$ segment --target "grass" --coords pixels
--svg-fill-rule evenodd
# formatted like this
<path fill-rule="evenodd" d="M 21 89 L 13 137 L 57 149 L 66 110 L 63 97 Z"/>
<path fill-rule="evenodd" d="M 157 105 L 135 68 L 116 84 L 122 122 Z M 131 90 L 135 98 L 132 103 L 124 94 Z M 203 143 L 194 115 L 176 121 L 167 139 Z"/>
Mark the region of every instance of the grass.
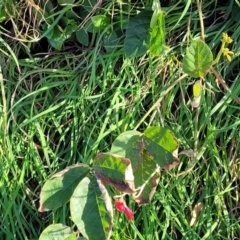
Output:
<path fill-rule="evenodd" d="M 0 60 L 3 78 L 0 76 L 1 91 L 0 108 L 0 190 L 0 238 L 9 240 L 16 239 L 37 239 L 43 230 L 51 223 L 62 223 L 72 226 L 67 205 L 53 212 L 39 213 L 38 209 L 40 189 L 49 176 L 76 162 L 91 164 L 96 152 L 109 150 L 114 139 L 123 131 L 134 129 L 137 125 L 141 131 L 150 125 L 158 125 L 170 128 L 174 132 L 180 143 L 180 151 L 190 149 L 196 151 L 196 156 L 192 158 L 180 154 L 180 163 L 177 168 L 169 172 L 161 171 L 161 180 L 151 204 L 140 208 L 129 199 L 129 205 L 134 211 L 135 221 L 127 223 L 124 215 L 115 212 L 113 234 L 112 239 L 209 239 L 240 239 L 239 177 L 240 171 L 240 107 L 232 98 L 239 96 L 240 88 L 239 60 L 240 42 L 238 38 L 240 30 L 238 23 L 231 11 L 237 7 L 237 1 L 231 1 L 227 6 L 219 1 L 211 1 L 202 5 L 203 14 L 210 23 L 205 28 L 206 40 L 216 57 L 222 32 L 228 32 L 235 41 L 230 47 L 235 54 L 231 62 L 221 59 L 216 68 L 230 87 L 231 92 L 224 93 L 215 80 L 214 75 L 208 74 L 205 78 L 200 108 L 191 109 L 191 87 L 195 80 L 187 77 L 175 84 L 182 75 L 179 62 L 184 54 L 188 36 L 200 36 L 199 19 L 195 4 L 172 1 L 168 7 L 169 11 L 166 20 L 167 43 L 172 47 L 169 53 L 156 59 L 151 59 L 146 55 L 137 59 L 129 59 L 124 56 L 119 44 L 112 53 L 103 53 L 100 39 L 92 48 L 81 51 L 66 50 L 35 54 L 23 53 L 25 48 L 19 39 L 2 36 L 0 43 L 1 53 Z M 203 207 L 194 226 L 189 225 L 194 205 L 199 202 L 203 203 Z M 143 116 L 156 103 L 155 107 L 143 121 Z M 217 21 L 211 21 L 213 5 Z M 117 5 L 109 4 L 108 9 L 114 10 Z M 186 31 L 190 27 L 191 35 Z"/>

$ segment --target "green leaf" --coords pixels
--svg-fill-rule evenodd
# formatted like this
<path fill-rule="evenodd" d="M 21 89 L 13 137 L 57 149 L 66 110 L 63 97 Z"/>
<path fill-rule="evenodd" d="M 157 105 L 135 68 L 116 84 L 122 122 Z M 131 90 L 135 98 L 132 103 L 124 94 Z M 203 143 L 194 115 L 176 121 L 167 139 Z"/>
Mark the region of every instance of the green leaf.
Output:
<path fill-rule="evenodd" d="M 90 169 L 88 165 L 82 164 L 77 164 L 66 168 L 62 171 L 59 172 L 55 174 L 48 180 L 47 180 L 42 189 L 40 195 L 40 202 L 39 211 L 41 212 L 56 209 L 67 203 L 72 195 L 74 190 L 78 184 L 88 173 Z"/>
<path fill-rule="evenodd" d="M 178 141 L 172 132 L 168 129 L 159 127 L 160 126 L 152 126 L 147 128 L 144 132 L 144 136 L 148 137 L 145 139 L 146 149 L 151 152 L 154 156 L 155 161 L 162 167 L 166 170 L 170 170 L 176 166 L 179 162 L 178 157 L 178 149 L 179 145 Z M 156 145 L 156 144 L 161 147 L 161 152 Z M 166 150 L 165 151 L 165 157 L 164 159 L 164 154 L 162 151 Z"/>
<path fill-rule="evenodd" d="M 155 142 L 168 151 L 171 152 L 176 151 L 174 150 L 178 149 L 179 145 L 178 141 L 174 135 L 169 129 L 160 127 L 158 126 L 150 126 L 152 127 L 148 127 L 144 132 L 144 135 L 148 138 Z"/>
<path fill-rule="evenodd" d="M 88 46 L 89 42 L 89 37 L 87 32 L 83 29 L 78 29 L 80 30 L 76 31 L 76 37 L 79 43 L 83 44 L 84 46 Z"/>
<path fill-rule="evenodd" d="M 5 10 L 2 5 L 2 3 L 0 3 L 0 23 L 4 21 L 8 18 L 8 15 L 7 15 Z"/>
<path fill-rule="evenodd" d="M 76 20 L 68 20 L 68 24 L 67 25 L 64 29 L 63 34 L 64 41 L 69 38 L 70 38 L 72 34 L 76 31 L 78 27 L 76 22 L 74 21 Z"/>
<path fill-rule="evenodd" d="M 110 22 L 110 18 L 108 16 L 102 15 L 98 15 L 91 17 L 91 20 L 94 26 L 97 30 L 104 30 L 108 25 L 109 27 Z"/>
<path fill-rule="evenodd" d="M 213 62 L 213 56 L 211 51 L 207 44 L 205 43 L 201 40 L 196 40 L 191 43 L 191 44 L 186 54 L 183 59 L 182 68 L 184 72 L 188 74 L 192 77 L 203 77 L 206 75 L 207 71 L 211 66 Z"/>
<path fill-rule="evenodd" d="M 94 26 L 91 19 L 89 19 L 84 26 L 84 30 L 91 33 L 97 33 L 98 31 L 98 29 L 94 27 Z"/>
<path fill-rule="evenodd" d="M 111 200 L 105 187 L 101 184 L 100 180 L 98 180 L 93 176 L 89 177 L 85 177 L 79 184 L 75 190 L 70 200 L 70 206 L 71 216 L 73 221 L 77 226 L 82 235 L 88 239 L 93 240 L 106 239 L 110 239 L 111 232 L 112 228 L 113 209 Z"/>
<path fill-rule="evenodd" d="M 174 158 L 172 153 L 165 149 L 157 143 L 148 138 L 144 136 L 143 135 L 142 139 L 145 149 L 151 154 L 155 162 L 161 167 L 165 167 L 165 166 L 170 164 L 174 162 Z"/>
<path fill-rule="evenodd" d="M 39 240 L 73 240 L 77 240 L 76 233 L 73 232 L 70 227 L 66 226 L 62 224 L 53 224 L 49 226 L 40 234 Z"/>
<path fill-rule="evenodd" d="M 151 21 L 151 25 L 150 42 L 150 51 L 151 55 L 156 56 L 160 56 L 160 55 L 163 51 L 165 47 L 165 20 L 164 13 L 165 12 L 161 11 L 155 16 L 151 17 L 157 18 Z"/>
<path fill-rule="evenodd" d="M 133 183 L 134 178 L 133 176 L 131 163 L 130 160 L 121 156 L 110 153 L 98 153 L 93 163 L 93 168 L 95 171 L 96 176 L 99 178 L 104 185 L 110 185 L 114 187 L 119 191 L 129 193 L 133 193 L 134 191 L 134 181 Z"/>
<path fill-rule="evenodd" d="M 121 134 L 116 138 L 112 144 L 111 151 L 111 152 L 121 156 L 126 157 L 126 151 L 128 147 L 129 147 L 128 142 L 133 136 L 138 136 L 143 134 L 137 131 L 132 130 L 130 131 L 126 131 Z"/>
<path fill-rule="evenodd" d="M 148 204 L 151 200 L 155 192 L 157 185 L 159 181 L 160 174 L 159 173 L 159 169 L 151 154 L 146 150 L 143 139 L 143 136 L 134 136 L 132 141 L 128 143 L 131 147 L 127 149 L 127 156 L 131 159 L 132 167 L 133 165 L 134 182 L 136 190 L 140 187 L 142 187 L 141 191 L 136 195 L 138 196 L 134 196 L 135 201 L 140 205 L 144 204 Z"/>
<path fill-rule="evenodd" d="M 137 57 L 143 55 L 148 49 L 147 45 L 148 46 L 150 38 L 150 29 L 151 13 L 145 12 L 143 12 L 130 19 L 126 32 L 126 37 L 124 41 L 124 51 L 127 57 Z"/>
<path fill-rule="evenodd" d="M 46 38 L 51 39 L 54 33 L 54 28 L 53 28 L 47 33 Z M 50 25 L 46 24 L 48 23 L 43 23 L 42 25 L 44 32 L 48 30 L 49 27 L 50 29 Z"/>
<path fill-rule="evenodd" d="M 58 26 L 56 26 L 48 33 L 51 35 L 47 35 L 48 40 L 51 46 L 57 50 L 60 51 L 62 47 L 64 41 L 64 37 L 62 31 L 59 30 Z M 53 32 L 52 33 L 52 34 L 49 33 Z"/>
<path fill-rule="evenodd" d="M 119 39 L 115 31 L 111 32 L 111 34 L 105 34 L 103 38 L 104 49 L 105 48 L 107 52 L 108 53 L 112 53 L 115 49 L 116 51 L 116 46 L 119 40 Z"/>
<path fill-rule="evenodd" d="M 96 7 L 97 1 L 97 0 L 84 0 L 81 5 L 87 12 L 91 12 L 93 9 L 95 5 Z"/>

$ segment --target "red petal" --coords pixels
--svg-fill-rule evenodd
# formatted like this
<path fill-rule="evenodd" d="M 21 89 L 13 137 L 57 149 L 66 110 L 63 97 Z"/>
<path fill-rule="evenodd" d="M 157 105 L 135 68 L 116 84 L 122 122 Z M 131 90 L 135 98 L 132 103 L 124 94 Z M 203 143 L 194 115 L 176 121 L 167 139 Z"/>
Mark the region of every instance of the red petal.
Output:
<path fill-rule="evenodd" d="M 124 212 L 126 214 L 129 221 L 133 219 L 133 213 L 131 209 L 126 206 L 123 200 L 119 199 L 115 199 L 115 203 L 116 209 L 120 212 Z"/>
<path fill-rule="evenodd" d="M 131 221 L 133 218 L 133 213 L 131 209 L 126 206 L 125 207 L 125 214 L 127 215 L 128 221 Z"/>
<path fill-rule="evenodd" d="M 125 212 L 125 207 L 124 202 L 118 199 L 115 199 L 115 205 L 117 210 L 121 212 Z"/>

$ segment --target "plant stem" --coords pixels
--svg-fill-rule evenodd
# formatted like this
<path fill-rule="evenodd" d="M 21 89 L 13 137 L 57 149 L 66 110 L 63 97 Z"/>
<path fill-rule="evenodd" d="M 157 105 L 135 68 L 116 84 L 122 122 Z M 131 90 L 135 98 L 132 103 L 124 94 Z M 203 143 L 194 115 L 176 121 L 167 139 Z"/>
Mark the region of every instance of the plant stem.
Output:
<path fill-rule="evenodd" d="M 203 17 L 201 8 L 201 4 L 200 0 L 197 0 L 197 5 L 199 17 L 201 30 L 201 37 L 203 41 L 205 41 L 204 26 Z"/>
<path fill-rule="evenodd" d="M 5 137 L 6 136 L 7 130 L 7 105 L 5 95 L 5 91 L 3 77 L 1 67 L 0 65 L 0 83 L 1 87 L 2 99 L 3 106 L 2 111 L 3 116 L 2 119 L 2 124 L 4 132 Z"/>
<path fill-rule="evenodd" d="M 226 92 L 230 92 L 231 91 L 225 82 L 218 73 L 212 66 L 210 69 L 210 70 L 215 76 L 216 77 L 218 81 L 224 89 Z M 234 98 L 233 97 L 234 101 L 240 105 L 240 101 L 239 98 L 235 97 Z"/>

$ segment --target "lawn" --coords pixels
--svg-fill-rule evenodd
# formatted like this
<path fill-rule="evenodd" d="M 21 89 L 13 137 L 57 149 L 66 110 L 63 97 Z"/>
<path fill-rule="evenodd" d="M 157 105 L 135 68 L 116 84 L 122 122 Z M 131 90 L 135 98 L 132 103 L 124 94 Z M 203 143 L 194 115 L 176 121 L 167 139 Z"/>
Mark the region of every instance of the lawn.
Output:
<path fill-rule="evenodd" d="M 80 234 L 70 216 L 69 203 L 51 211 L 39 212 L 40 192 L 45 182 L 54 174 L 76 163 L 80 163 L 92 166 L 95 156 L 100 152 L 109 152 L 115 139 L 125 131 L 136 130 L 143 132 L 150 126 L 157 126 L 168 129 L 173 133 L 179 144 L 178 154 L 179 164 L 173 169 L 169 171 L 162 169 L 159 183 L 150 204 L 139 206 L 130 196 L 125 199 L 134 216 L 133 221 L 128 221 L 125 215 L 114 208 L 113 226 L 111 239 L 170 240 L 215 239 L 240 239 L 240 71 L 240 27 L 239 23 L 240 5 L 238 0 L 220 1 L 162 0 L 160 10 L 165 23 L 161 20 L 151 21 L 156 13 L 158 1 L 96 0 L 3 0 L 0 4 L 0 97 L 0 239 L 13 240 L 38 239 L 45 228 L 52 224 L 60 223 L 71 227 L 80 239 Z M 194 77 L 184 69 L 183 62 L 190 46 L 197 39 L 203 39 L 199 42 L 207 46 L 214 59 L 201 76 Z M 149 38 L 154 35 L 158 41 L 160 52 L 154 48 L 155 40 L 148 42 Z M 232 39 L 223 46 L 223 32 Z M 198 65 L 206 55 L 201 55 L 194 64 Z M 156 36 L 149 26 L 158 26 Z M 202 91 L 196 97 L 196 87 Z M 110 192 L 114 194 L 114 189 L 110 188 Z"/>

